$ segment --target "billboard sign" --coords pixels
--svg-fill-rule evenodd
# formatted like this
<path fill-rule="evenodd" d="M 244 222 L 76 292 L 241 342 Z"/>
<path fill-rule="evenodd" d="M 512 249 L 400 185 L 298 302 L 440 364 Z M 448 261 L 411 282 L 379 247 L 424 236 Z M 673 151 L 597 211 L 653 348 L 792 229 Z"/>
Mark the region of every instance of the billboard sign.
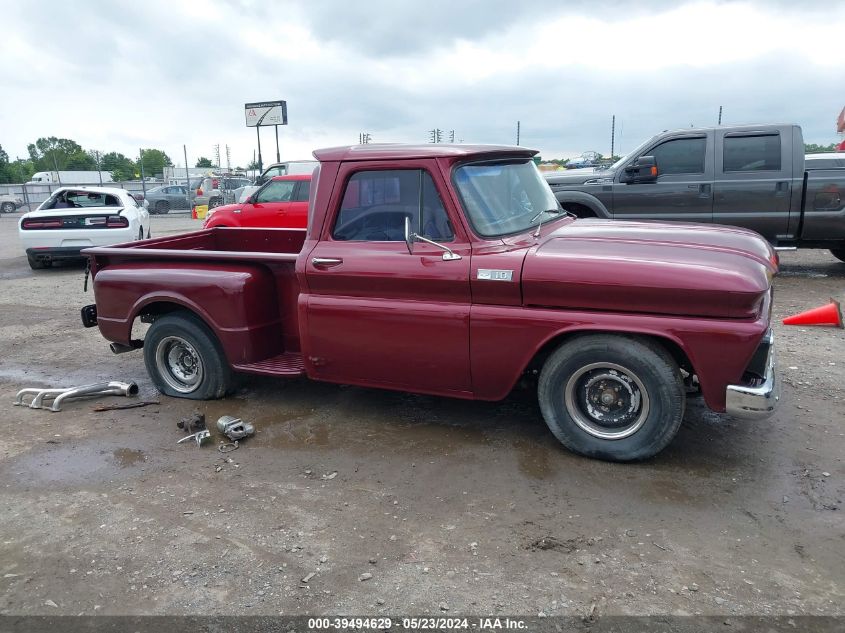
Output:
<path fill-rule="evenodd" d="M 252 127 L 278 125 L 287 125 L 287 114 L 286 101 L 263 101 L 265 102 L 245 103 L 245 111 L 246 127 Z"/>

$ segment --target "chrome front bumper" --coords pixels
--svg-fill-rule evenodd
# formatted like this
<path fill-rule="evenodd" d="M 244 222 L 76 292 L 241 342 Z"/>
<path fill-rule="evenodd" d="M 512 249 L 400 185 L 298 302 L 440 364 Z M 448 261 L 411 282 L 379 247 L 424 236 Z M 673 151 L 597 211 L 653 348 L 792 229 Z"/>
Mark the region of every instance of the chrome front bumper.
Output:
<path fill-rule="evenodd" d="M 773 336 L 771 331 L 766 334 L 769 350 L 765 365 L 765 373 L 762 383 L 750 385 L 728 385 L 726 391 L 726 412 L 734 417 L 746 419 L 763 419 L 768 417 L 773 413 L 779 402 L 781 387 L 776 365 L 776 355 L 774 345 Z"/>

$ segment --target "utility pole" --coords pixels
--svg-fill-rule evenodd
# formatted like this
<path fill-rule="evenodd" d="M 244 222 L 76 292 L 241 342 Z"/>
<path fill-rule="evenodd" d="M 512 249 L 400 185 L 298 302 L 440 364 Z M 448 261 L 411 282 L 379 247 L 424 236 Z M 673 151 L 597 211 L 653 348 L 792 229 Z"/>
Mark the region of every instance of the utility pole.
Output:
<path fill-rule="evenodd" d="M 429 137 L 431 143 L 442 143 L 442 138 L 443 130 L 439 129 L 440 128 L 436 128 L 429 131 Z"/>
<path fill-rule="evenodd" d="M 227 172 L 231 172 L 231 157 L 230 148 L 227 144 L 225 148 Z"/>
<path fill-rule="evenodd" d="M 278 125 L 274 125 L 275 131 L 276 144 L 277 156 L 277 163 L 281 162 L 280 157 L 279 141 L 278 132 Z"/>
<path fill-rule="evenodd" d="M 183 144 L 183 151 L 185 162 L 186 181 L 185 186 L 186 192 L 186 197 L 189 209 L 191 208 L 190 179 L 186 148 L 186 145 Z"/>
<path fill-rule="evenodd" d="M 213 146 L 214 150 L 215 160 L 215 165 L 218 170 L 219 170 L 221 165 L 220 156 L 220 147 L 219 143 Z"/>
<path fill-rule="evenodd" d="M 719 110 L 718 121 L 718 125 L 721 126 L 722 116 L 723 107 L 720 104 Z"/>
<path fill-rule="evenodd" d="M 611 161 L 613 161 L 615 146 L 615 113 L 612 117 L 611 143 L 611 148 L 610 157 Z"/>
<path fill-rule="evenodd" d="M 450 130 L 450 143 L 454 143 L 455 141 L 455 130 L 453 129 L 454 130 Z"/>
<path fill-rule="evenodd" d="M 99 151 L 95 150 L 95 154 L 97 165 L 97 166 L 99 181 L 100 186 L 102 186 L 103 182 L 102 181 L 102 177 L 100 161 L 100 156 Z"/>
<path fill-rule="evenodd" d="M 143 149 L 139 147 L 139 162 L 141 174 L 142 184 L 142 189 L 145 199 L 146 197 L 145 174 L 143 160 Z"/>
<path fill-rule="evenodd" d="M 516 136 L 516 145 L 519 146 L 520 144 L 520 130 L 521 124 L 520 126 L 520 121 L 517 121 Z"/>

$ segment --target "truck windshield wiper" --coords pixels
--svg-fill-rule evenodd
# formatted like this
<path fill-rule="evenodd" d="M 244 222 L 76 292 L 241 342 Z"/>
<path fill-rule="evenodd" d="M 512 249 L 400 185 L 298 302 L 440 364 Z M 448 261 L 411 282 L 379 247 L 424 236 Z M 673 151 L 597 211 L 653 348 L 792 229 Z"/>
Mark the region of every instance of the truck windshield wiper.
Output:
<path fill-rule="evenodd" d="M 532 223 L 542 216 L 545 213 L 556 215 L 565 214 L 569 214 L 571 213 L 561 208 L 554 208 L 541 211 L 534 215 L 530 221 Z M 538 238 L 540 235 L 541 228 L 545 220 L 541 220 L 536 229 L 532 237 Z"/>

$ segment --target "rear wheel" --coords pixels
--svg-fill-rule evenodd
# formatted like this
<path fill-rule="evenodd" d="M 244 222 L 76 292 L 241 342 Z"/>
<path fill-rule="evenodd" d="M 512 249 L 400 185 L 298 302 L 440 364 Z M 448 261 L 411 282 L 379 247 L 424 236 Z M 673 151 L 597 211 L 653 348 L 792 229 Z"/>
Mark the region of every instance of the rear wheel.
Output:
<path fill-rule="evenodd" d="M 170 209 L 170 203 L 164 200 L 160 200 L 155 204 L 154 211 L 157 214 L 167 214 Z"/>
<path fill-rule="evenodd" d="M 683 419 L 685 404 L 685 390 L 678 365 L 665 349 L 649 340 L 618 335 L 592 335 L 580 337 L 563 345 L 548 358 L 541 372 L 538 389 L 538 397 L 542 413 L 551 431 L 570 450 L 586 456 L 612 461 L 631 461 L 649 458 L 661 451 L 675 436 Z"/>
<path fill-rule="evenodd" d="M 140 228 L 139 226 L 139 231 L 137 239 L 139 240 L 143 240 L 144 239 L 143 226 L 141 226 Z"/>
<path fill-rule="evenodd" d="M 31 269 L 35 270 L 39 270 L 51 267 L 52 263 L 50 260 L 44 260 L 36 258 L 30 255 L 27 255 L 28 262 Z"/>
<path fill-rule="evenodd" d="M 222 398 L 231 386 L 232 373 L 219 342 L 214 334 L 199 318 L 188 312 L 179 311 L 156 319 L 151 326 L 144 341 L 144 359 L 148 372 L 159 391 L 168 396 L 200 400 Z"/>
<path fill-rule="evenodd" d="M 16 209 L 15 203 L 9 202 L 4 202 L 0 207 L 0 212 L 5 213 L 13 213 Z"/>
<path fill-rule="evenodd" d="M 209 199 L 208 208 L 211 209 L 221 206 L 222 206 L 223 202 L 221 198 L 217 197 Z"/>
<path fill-rule="evenodd" d="M 830 251 L 834 256 L 835 257 L 841 261 L 845 262 L 845 247 L 841 248 L 835 249 L 830 249 Z"/>

